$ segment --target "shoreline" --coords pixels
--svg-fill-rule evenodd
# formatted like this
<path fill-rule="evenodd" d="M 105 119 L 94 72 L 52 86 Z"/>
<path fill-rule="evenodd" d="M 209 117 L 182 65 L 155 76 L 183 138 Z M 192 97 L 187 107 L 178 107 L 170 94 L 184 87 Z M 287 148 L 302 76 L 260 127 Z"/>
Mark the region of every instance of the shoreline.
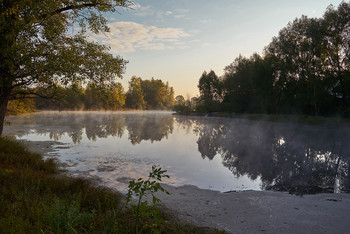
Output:
<path fill-rule="evenodd" d="M 242 119 L 260 121 L 284 122 L 312 124 L 322 124 L 327 123 L 327 124 L 331 123 L 335 124 L 340 123 L 350 123 L 350 118 L 341 117 L 333 116 L 321 116 L 303 115 L 271 114 L 241 114 L 222 112 L 215 112 L 207 113 L 203 112 L 203 113 L 199 112 L 181 113 L 176 112 L 172 115 L 178 116 L 197 117 L 219 118 L 236 119 Z"/>
<path fill-rule="evenodd" d="M 282 192 L 266 191 L 236 191 L 222 193 L 222 192 L 205 189 L 201 189 L 192 185 L 187 185 L 176 187 L 166 184 L 161 185 L 171 194 L 169 195 L 159 192 L 155 195 L 161 200 L 160 206 L 167 210 L 181 220 L 205 227 L 216 228 L 219 230 L 224 230 L 230 233 L 259 233 L 263 232 L 270 233 L 346 233 L 350 228 L 350 194 L 346 193 L 332 194 L 327 193 L 321 194 L 298 196 Z M 48 153 L 55 153 L 54 146 L 62 144 L 54 141 L 32 142 L 33 141 L 18 140 L 32 151 L 48 157 Z M 102 186 L 99 181 L 83 176 L 85 178 L 94 181 L 97 185 Z M 151 196 L 145 197 L 151 202 Z M 55 155 L 49 155 L 50 158 Z"/>

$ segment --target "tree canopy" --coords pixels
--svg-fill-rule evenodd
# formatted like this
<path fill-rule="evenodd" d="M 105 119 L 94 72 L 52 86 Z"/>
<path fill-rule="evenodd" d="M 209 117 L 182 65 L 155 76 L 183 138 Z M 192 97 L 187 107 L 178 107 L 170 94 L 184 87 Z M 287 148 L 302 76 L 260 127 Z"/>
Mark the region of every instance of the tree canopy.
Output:
<path fill-rule="evenodd" d="M 120 57 L 111 55 L 108 47 L 88 40 L 85 32 L 89 31 L 96 33 L 109 31 L 106 18 L 102 14 L 106 12 L 114 12 L 119 7 L 127 7 L 130 3 L 126 0 L 46 0 L 42 1 L 30 0 L 2 0 L 0 4 L 0 129 L 1 136 L 8 100 L 45 95 L 37 91 L 39 87 L 52 88 L 60 84 L 68 84 L 75 81 L 84 81 L 109 84 L 113 83 L 117 75 L 121 78 L 127 62 Z M 81 28 L 77 31 L 72 30 L 77 26 Z"/>
<path fill-rule="evenodd" d="M 101 85 L 94 83 L 89 83 L 84 87 L 81 82 L 77 81 L 69 85 L 64 86 L 60 85 L 55 89 L 56 94 L 55 98 L 48 99 L 46 98 L 36 98 L 33 106 L 38 109 L 45 110 L 113 110 L 111 111 L 126 109 L 156 109 L 161 110 L 173 108 L 174 102 L 174 89 L 159 79 L 144 80 L 139 77 L 133 76 L 129 82 L 129 88 L 126 93 L 121 83 L 116 82 L 107 86 Z M 19 103 L 11 103 L 13 107 Z"/>
<path fill-rule="evenodd" d="M 143 80 L 142 78 L 134 76 L 129 83 L 129 89 L 126 95 L 126 107 L 134 109 L 167 109 L 173 106 L 175 101 L 174 98 L 174 91 L 173 87 L 170 87 L 168 83 L 164 83 L 163 81 L 159 79 Z"/>
<path fill-rule="evenodd" d="M 218 78 L 205 72 L 199 80 L 199 85 L 201 104 L 206 108 L 200 108 L 205 111 L 221 111 L 241 113 L 266 113 L 320 115 L 331 115 L 350 116 L 350 3 L 342 2 L 337 8 L 329 6 L 322 18 L 310 18 L 303 16 L 291 22 L 279 32 L 278 36 L 274 37 L 271 43 L 265 47 L 263 56 L 255 54 L 248 58 L 240 56 L 232 63 L 225 68 L 225 73 L 222 77 Z M 214 106 L 213 101 L 217 102 Z"/>

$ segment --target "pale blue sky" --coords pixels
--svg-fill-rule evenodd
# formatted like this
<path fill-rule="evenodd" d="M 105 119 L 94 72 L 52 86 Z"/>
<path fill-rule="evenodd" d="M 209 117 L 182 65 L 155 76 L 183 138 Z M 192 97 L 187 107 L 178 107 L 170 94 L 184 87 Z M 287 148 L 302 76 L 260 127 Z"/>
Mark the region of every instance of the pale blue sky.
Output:
<path fill-rule="evenodd" d="M 154 78 L 169 82 L 174 88 L 177 95 L 182 94 L 185 98 L 198 95 L 198 81 L 203 71 L 214 70 L 217 75 L 222 75 L 224 67 L 230 64 L 239 54 L 249 56 L 256 52 L 261 54 L 264 47 L 270 43 L 273 36 L 277 36 L 280 29 L 286 26 L 288 22 L 305 15 L 309 17 L 321 17 L 330 3 L 337 7 L 342 0 L 216 0 L 135 0 L 133 9 L 121 9 L 116 13 L 106 15 L 112 32 L 107 35 L 100 35 L 94 36 L 99 42 L 111 46 L 111 52 L 116 55 L 120 55 L 129 62 L 124 77 L 121 81 L 126 91 L 128 87 L 128 82 L 133 75 L 146 79 Z"/>

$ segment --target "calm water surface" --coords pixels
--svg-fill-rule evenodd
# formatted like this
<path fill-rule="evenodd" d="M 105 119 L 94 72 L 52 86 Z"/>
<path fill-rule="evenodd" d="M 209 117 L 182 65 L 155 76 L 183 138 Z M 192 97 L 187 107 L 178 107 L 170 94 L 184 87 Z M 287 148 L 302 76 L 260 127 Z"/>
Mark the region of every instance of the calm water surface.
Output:
<path fill-rule="evenodd" d="M 11 132 L 19 139 L 35 141 L 44 141 L 53 140 L 64 144 L 56 145 L 56 152 L 47 155 L 47 157 L 57 157 L 59 161 L 67 165 L 66 169 L 74 173 L 97 177 L 107 186 L 125 191 L 129 179 L 147 176 L 152 165 L 156 164 L 167 170 L 171 178 L 165 182 L 176 186 L 190 184 L 203 188 L 222 191 L 239 190 L 264 190 L 271 189 L 296 193 L 335 192 L 349 192 L 350 184 L 349 168 L 350 146 L 350 125 L 332 123 L 317 125 L 219 118 L 173 116 L 171 112 L 42 112 L 33 114 L 6 118 L 9 125 L 5 127 L 7 132 Z"/>

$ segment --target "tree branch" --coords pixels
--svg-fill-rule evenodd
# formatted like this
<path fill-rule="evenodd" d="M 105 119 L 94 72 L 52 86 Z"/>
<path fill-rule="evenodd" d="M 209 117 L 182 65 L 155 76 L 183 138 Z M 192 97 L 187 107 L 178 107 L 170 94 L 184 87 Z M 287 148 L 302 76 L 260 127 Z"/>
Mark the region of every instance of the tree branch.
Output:
<path fill-rule="evenodd" d="M 54 94 L 48 95 L 39 94 L 38 92 L 33 92 L 17 91 L 19 92 L 15 92 L 10 96 L 9 100 L 15 100 L 27 98 L 41 98 L 50 99 L 54 97 L 55 96 Z"/>
<path fill-rule="evenodd" d="M 89 3 L 83 3 L 85 4 L 74 5 L 70 5 L 56 10 L 50 13 L 42 15 L 41 17 L 44 18 L 48 17 L 71 10 L 80 10 L 85 8 L 92 7 L 105 6 L 112 7 L 112 5 L 111 4 L 107 4 Z"/>

